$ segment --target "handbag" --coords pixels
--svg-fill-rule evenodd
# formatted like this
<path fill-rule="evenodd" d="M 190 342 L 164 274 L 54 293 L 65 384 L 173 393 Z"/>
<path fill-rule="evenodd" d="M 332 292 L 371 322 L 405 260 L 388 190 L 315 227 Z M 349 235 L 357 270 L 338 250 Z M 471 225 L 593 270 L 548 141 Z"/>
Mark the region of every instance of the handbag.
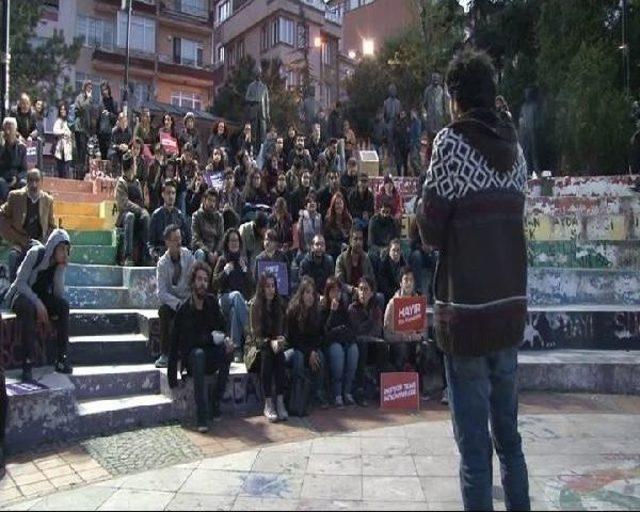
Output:
<path fill-rule="evenodd" d="M 308 415 L 311 391 L 311 380 L 305 375 L 301 376 L 293 376 L 288 406 L 288 412 L 290 416 L 304 417 Z"/>

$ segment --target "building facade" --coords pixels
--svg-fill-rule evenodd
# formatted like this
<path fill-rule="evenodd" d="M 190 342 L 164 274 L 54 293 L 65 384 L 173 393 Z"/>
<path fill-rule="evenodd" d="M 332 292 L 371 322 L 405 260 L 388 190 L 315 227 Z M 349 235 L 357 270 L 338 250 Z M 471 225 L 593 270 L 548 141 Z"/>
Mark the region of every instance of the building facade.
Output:
<path fill-rule="evenodd" d="M 287 85 L 293 91 L 300 91 L 304 70 L 308 65 L 318 104 L 326 108 L 332 107 L 341 95 L 341 79 L 344 75 L 344 61 L 341 57 L 342 20 L 338 10 L 326 6 L 323 0 L 216 0 L 214 6 L 214 42 L 215 84 L 220 86 L 244 55 L 250 55 L 256 60 L 279 58 L 282 62 Z"/>
<path fill-rule="evenodd" d="M 129 75 L 130 103 L 134 108 L 150 100 L 170 104 L 195 110 L 206 110 L 213 102 L 214 83 L 213 34 L 213 15 L 210 0 L 134 0 L 130 34 L 130 64 Z M 121 0 L 59 0 L 49 1 L 37 32 L 37 37 L 48 37 L 56 30 L 62 31 L 69 44 L 78 36 L 84 42 L 79 57 L 70 74 L 78 91 L 83 81 L 90 78 L 96 85 L 104 80 L 111 84 L 114 98 L 120 103 L 123 92 L 128 13 L 121 9 Z M 99 98 L 99 87 L 94 87 L 94 94 Z"/>

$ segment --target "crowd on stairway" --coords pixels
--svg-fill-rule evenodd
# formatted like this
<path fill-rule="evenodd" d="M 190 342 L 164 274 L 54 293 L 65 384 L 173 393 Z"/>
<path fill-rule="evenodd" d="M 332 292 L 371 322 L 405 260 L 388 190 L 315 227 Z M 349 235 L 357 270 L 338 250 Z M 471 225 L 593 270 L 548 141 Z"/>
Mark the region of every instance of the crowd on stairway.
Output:
<path fill-rule="evenodd" d="M 488 428 L 489 415 L 503 474 L 508 508 L 528 510 L 527 472 L 517 431 L 516 350 L 522 340 L 526 313 L 526 255 L 523 218 L 527 166 L 512 121 L 496 109 L 494 71 L 488 56 L 469 51 L 454 57 L 446 77 L 454 122 L 436 134 L 429 168 L 421 171 L 422 195 L 409 212 L 390 174 L 374 189 L 370 175 L 359 167 L 355 134 L 339 109 L 299 131 L 292 125 L 283 135 L 272 126 L 263 141 L 255 139 L 250 122 L 233 138 L 223 120 L 215 124 L 206 143 L 200 139 L 193 114 L 186 114 L 182 131 L 177 134 L 173 118 L 165 113 L 157 130 L 147 109 L 132 132 L 126 115 L 104 108 L 116 123 L 103 143 L 119 175 L 115 190 L 118 230 L 122 231 L 124 265 L 156 265 L 160 326 L 160 354 L 155 367 L 166 368 L 171 388 L 192 377 L 198 430 L 207 432 L 210 419 L 218 419 L 229 370 L 235 358 L 258 376 L 265 399 L 264 416 L 271 422 L 287 420 L 289 414 L 305 415 L 311 407 L 363 405 L 378 396 L 381 372 L 415 370 L 446 366 L 444 401 L 450 401 L 462 463 L 463 498 L 467 509 L 491 509 L 491 446 Z M 41 181 L 39 171 L 29 171 L 25 199 L 26 218 L 11 227 L 23 235 L 44 241 L 28 248 L 6 297 L 18 316 L 25 352 L 24 380 L 31 379 L 30 358 L 37 329 L 56 319 L 58 346 L 57 372 L 72 372 L 67 356 L 69 306 L 64 297 L 64 274 L 71 244 L 65 231 L 44 222 L 43 209 L 32 206 Z M 433 327 L 401 333 L 394 321 L 397 299 L 423 295 L 436 305 Z M 400 238 L 401 220 L 406 212 L 417 215 L 408 232 L 408 248 Z M 209 393 L 205 375 L 217 375 L 213 393 Z M 88 82 L 76 103 L 92 93 Z M 14 122 L 5 120 L 4 134 L 12 132 Z"/>

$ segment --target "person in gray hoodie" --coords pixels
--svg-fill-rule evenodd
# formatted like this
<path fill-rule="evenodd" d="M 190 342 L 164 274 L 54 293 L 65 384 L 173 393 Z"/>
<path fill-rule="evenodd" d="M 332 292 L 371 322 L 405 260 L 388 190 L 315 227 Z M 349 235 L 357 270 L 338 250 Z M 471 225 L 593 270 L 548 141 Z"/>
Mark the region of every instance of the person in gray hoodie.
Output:
<path fill-rule="evenodd" d="M 156 368 L 167 368 L 169 359 L 170 341 L 170 336 L 176 313 L 182 302 L 189 298 L 191 291 L 189 280 L 189 274 L 193 265 L 196 260 L 190 250 L 182 246 L 182 237 L 179 225 L 171 224 L 164 229 L 164 239 L 167 250 L 159 259 L 156 271 L 157 287 L 157 295 L 161 305 L 158 312 L 160 323 L 160 347 L 161 353 L 155 364 Z"/>
<path fill-rule="evenodd" d="M 55 372 L 69 374 L 73 371 L 67 359 L 67 350 L 69 338 L 69 304 L 65 297 L 65 274 L 69 259 L 70 241 L 68 233 L 62 229 L 55 229 L 49 236 L 45 245 L 34 240 L 18 270 L 16 278 L 8 290 L 5 299 L 6 305 L 16 313 L 24 351 L 22 381 L 27 382 L 32 381 L 32 366 L 36 342 L 36 330 L 39 326 L 44 333 L 48 333 L 51 321 L 55 321 L 57 329 L 57 358 L 55 364 Z"/>

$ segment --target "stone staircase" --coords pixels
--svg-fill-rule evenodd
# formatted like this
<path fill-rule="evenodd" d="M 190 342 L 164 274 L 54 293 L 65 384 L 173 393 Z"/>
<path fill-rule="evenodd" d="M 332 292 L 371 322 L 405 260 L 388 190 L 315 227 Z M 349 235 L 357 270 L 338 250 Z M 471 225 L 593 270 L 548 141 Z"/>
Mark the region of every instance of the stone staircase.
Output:
<path fill-rule="evenodd" d="M 529 317 L 521 361 L 521 382 L 523 389 L 544 390 L 640 393 L 640 335 L 640 268 L 636 261 L 640 252 L 640 208 L 638 197 L 629 191 L 630 181 L 625 177 L 555 180 L 553 197 L 541 196 L 539 183 L 531 182 L 527 206 L 530 267 L 529 278 Z M 158 327 L 154 268 L 121 268 L 112 265 L 115 258 L 115 240 L 109 225 L 106 193 L 96 192 L 91 183 L 47 179 L 45 183 L 62 203 L 55 208 L 63 223 L 78 215 L 81 219 L 71 234 L 74 246 L 67 278 L 67 293 L 72 308 L 70 354 L 76 370 L 71 377 L 52 374 L 48 368 L 37 369 L 36 375 L 48 389 L 40 392 L 11 396 L 12 417 L 8 432 L 8 444 L 14 452 L 46 440 L 105 434 L 127 429 L 181 420 L 193 416 L 191 381 L 177 390 L 169 390 L 165 372 L 152 367 L 158 348 Z M 234 365 L 222 410 L 239 415 L 256 412 L 259 402 L 255 382 L 242 365 Z M 104 222 L 95 230 L 97 219 Z"/>

